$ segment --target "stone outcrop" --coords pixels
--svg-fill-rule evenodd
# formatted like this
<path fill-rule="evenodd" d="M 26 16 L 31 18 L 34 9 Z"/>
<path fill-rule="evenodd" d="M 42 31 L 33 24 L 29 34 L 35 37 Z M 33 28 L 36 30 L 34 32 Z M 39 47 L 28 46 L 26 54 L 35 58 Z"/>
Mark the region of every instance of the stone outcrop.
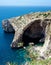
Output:
<path fill-rule="evenodd" d="M 51 45 L 51 11 L 47 11 L 49 12 L 40 12 L 32 13 L 21 16 L 20 16 L 6 20 L 3 20 L 3 29 L 7 32 L 14 32 L 15 31 L 14 39 L 13 40 L 11 46 L 12 48 L 16 48 L 21 46 L 22 48 L 23 43 L 22 39 L 24 38 L 22 38 L 24 33 L 25 33 L 26 30 L 30 30 L 27 32 L 26 31 L 26 35 L 28 35 L 30 37 L 35 39 L 36 40 L 35 38 L 39 37 L 37 38 L 39 38 L 38 43 L 39 41 L 44 42 L 43 48 L 42 46 L 40 53 L 41 52 L 40 54 L 42 55 L 48 48 L 49 50 L 49 45 Z M 32 40 L 29 42 L 33 42 Z M 37 41 L 33 41 L 35 42 Z M 26 39 L 26 41 L 27 41 L 27 40 Z M 51 48 L 50 47 L 50 49 L 51 49 Z"/>
<path fill-rule="evenodd" d="M 5 32 L 14 32 L 13 26 L 10 24 L 9 20 L 4 20 L 2 23 L 3 28 Z"/>

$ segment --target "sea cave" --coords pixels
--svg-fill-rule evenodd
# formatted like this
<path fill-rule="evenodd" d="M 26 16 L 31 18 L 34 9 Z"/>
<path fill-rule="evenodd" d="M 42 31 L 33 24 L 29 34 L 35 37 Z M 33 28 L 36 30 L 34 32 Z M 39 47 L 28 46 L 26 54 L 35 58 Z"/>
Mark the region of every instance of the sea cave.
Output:
<path fill-rule="evenodd" d="M 43 30 L 43 28 L 40 23 L 42 21 L 40 20 L 36 20 L 28 26 L 24 31 L 22 36 L 22 40 L 24 44 L 23 46 L 28 46 L 30 42 L 31 44 L 33 41 L 34 45 L 43 45 L 44 41 L 45 33 Z"/>

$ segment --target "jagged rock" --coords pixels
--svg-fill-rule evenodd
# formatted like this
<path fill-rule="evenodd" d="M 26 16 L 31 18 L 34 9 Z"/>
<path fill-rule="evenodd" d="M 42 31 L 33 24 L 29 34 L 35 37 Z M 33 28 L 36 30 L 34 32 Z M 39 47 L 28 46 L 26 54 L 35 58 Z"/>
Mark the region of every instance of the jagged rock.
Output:
<path fill-rule="evenodd" d="M 10 24 L 9 20 L 4 20 L 2 23 L 3 28 L 5 32 L 15 32 L 12 25 Z"/>
<path fill-rule="evenodd" d="M 22 16 L 20 16 L 6 20 L 3 20 L 3 28 L 6 32 L 12 32 L 12 31 L 15 31 L 15 35 L 14 35 L 14 38 L 11 45 L 12 48 L 19 47 L 22 46 L 22 42 L 26 42 L 27 43 L 26 41 L 28 41 L 28 44 L 29 42 L 34 42 L 35 45 L 36 43 L 43 40 L 44 44 L 43 47 L 41 48 L 41 50 L 40 50 L 40 55 L 42 55 L 43 53 L 45 54 L 44 52 L 46 52 L 47 49 L 48 49 L 50 43 L 51 43 L 51 11 L 48 11 L 48 12 L 36 12 L 36 13 L 30 13 L 30 14 L 27 14 Z M 25 36 L 29 36 L 26 38 Z M 23 33 L 25 36 L 23 36 Z M 27 31 L 26 33 L 25 31 Z M 23 39 L 25 39 L 23 40 Z M 38 41 L 36 42 L 36 41 Z M 21 45 L 19 46 L 19 45 Z M 33 40 L 32 40 L 33 39 Z M 20 43 L 21 43 L 21 44 Z M 25 43 L 24 43 L 25 44 Z"/>

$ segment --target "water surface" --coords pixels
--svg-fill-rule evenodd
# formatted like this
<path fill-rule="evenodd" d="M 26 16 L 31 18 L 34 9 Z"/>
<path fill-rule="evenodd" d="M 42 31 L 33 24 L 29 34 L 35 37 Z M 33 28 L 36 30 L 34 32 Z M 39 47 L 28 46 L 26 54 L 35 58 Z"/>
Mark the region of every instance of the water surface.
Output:
<path fill-rule="evenodd" d="M 14 50 L 13 51 L 10 47 L 10 45 L 13 39 L 14 35 L 14 33 L 6 33 L 3 31 L 2 24 L 2 20 L 4 19 L 8 19 L 9 18 L 18 16 L 26 14 L 31 12 L 35 12 L 42 11 L 40 12 L 45 11 L 51 10 L 51 7 L 6 7 L 2 6 L 1 8 L 0 6 L 0 65 L 5 65 L 7 61 L 8 62 L 18 62 L 18 65 L 22 65 L 20 64 L 23 63 L 25 60 L 24 56 L 26 52 L 25 51 L 24 49 Z"/>

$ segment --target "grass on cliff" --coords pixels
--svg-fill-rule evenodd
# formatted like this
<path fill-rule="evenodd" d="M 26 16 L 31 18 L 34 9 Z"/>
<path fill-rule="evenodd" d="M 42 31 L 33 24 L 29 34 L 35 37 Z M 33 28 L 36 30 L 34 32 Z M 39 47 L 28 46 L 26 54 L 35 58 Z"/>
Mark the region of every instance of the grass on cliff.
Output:
<path fill-rule="evenodd" d="M 51 58 L 49 58 L 45 60 L 37 60 L 37 58 L 39 55 L 35 50 L 34 52 L 32 48 L 31 50 L 31 46 L 30 46 L 25 49 L 27 52 L 27 54 L 25 56 L 26 61 L 25 64 L 19 64 L 22 65 L 51 65 Z M 11 62 L 10 64 L 8 61 L 7 65 L 19 65 L 15 63 L 13 63 Z"/>
<path fill-rule="evenodd" d="M 11 62 L 7 62 L 6 65 L 19 65 L 17 63 Z"/>
<path fill-rule="evenodd" d="M 43 60 L 34 60 L 36 59 L 32 60 L 29 62 L 28 61 L 28 65 L 51 65 L 51 59 Z"/>
<path fill-rule="evenodd" d="M 36 51 L 32 51 L 34 50 L 30 48 L 32 47 L 28 47 L 28 50 L 26 47 L 27 52 L 28 52 L 26 56 L 26 57 L 30 59 L 31 60 L 26 62 L 27 64 L 28 65 L 51 65 L 51 58 L 49 58 L 45 60 L 46 59 L 42 60 L 38 60 L 37 57 L 39 57 L 39 55 Z"/>
<path fill-rule="evenodd" d="M 27 61 L 27 65 L 51 65 L 51 59 L 43 60 L 37 60 L 33 59 L 35 60 Z M 9 65 L 19 65 L 15 63 L 8 63 L 10 64 L 6 64 Z M 24 65 L 23 63 L 22 65 Z M 26 64 L 25 63 L 25 65 L 26 65 Z"/>

